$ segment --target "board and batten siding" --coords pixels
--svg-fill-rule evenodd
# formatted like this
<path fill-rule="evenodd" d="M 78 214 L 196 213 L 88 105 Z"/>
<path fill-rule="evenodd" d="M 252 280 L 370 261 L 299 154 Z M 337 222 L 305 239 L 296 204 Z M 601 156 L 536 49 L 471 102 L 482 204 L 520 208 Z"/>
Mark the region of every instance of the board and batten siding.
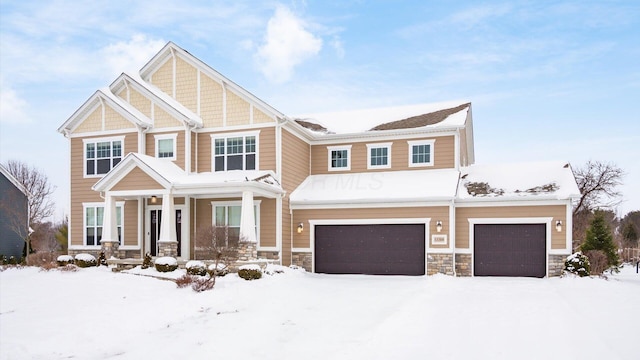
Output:
<path fill-rule="evenodd" d="M 70 195 L 71 199 L 71 207 L 69 217 L 69 227 L 71 231 L 70 245 L 75 246 L 83 246 L 84 223 L 83 203 L 94 202 L 104 202 L 99 193 L 90 189 L 94 184 L 100 180 L 100 177 L 84 177 L 84 147 L 83 138 L 79 137 L 71 137 L 70 170 L 70 185 L 73 190 Z M 132 151 L 137 151 L 137 133 L 126 133 L 124 134 L 110 135 L 106 137 L 119 136 L 124 136 L 123 155 Z M 85 137 L 84 139 L 99 139 L 104 138 L 101 136 Z M 128 213 L 124 215 L 127 217 Z"/>
<path fill-rule="evenodd" d="M 413 170 L 436 169 L 455 168 L 455 145 L 454 136 L 443 136 L 441 137 L 427 137 L 395 140 L 391 141 L 377 141 L 346 143 L 326 145 L 312 145 L 311 150 L 312 174 L 342 173 L 347 172 L 388 171 Z M 434 160 L 434 165 L 426 167 L 409 167 L 409 146 L 408 141 L 418 141 L 421 140 L 435 140 L 433 151 L 435 155 Z M 367 169 L 367 144 L 384 143 L 388 143 L 392 142 L 391 151 L 391 168 L 381 169 Z M 328 166 L 328 147 L 350 146 L 351 144 L 350 157 L 351 171 L 329 171 Z"/>
<path fill-rule="evenodd" d="M 434 234 L 438 234 L 436 228 L 436 221 L 443 221 L 443 228 L 440 234 L 447 234 L 449 227 L 449 207 L 445 206 L 436 206 L 432 207 L 417 207 L 395 208 L 360 208 L 338 209 L 315 209 L 293 210 L 293 224 L 304 223 L 304 231 L 301 233 L 294 232 L 293 237 L 293 248 L 308 248 L 311 246 L 310 241 L 310 231 L 309 220 L 348 220 L 371 219 L 411 219 L 430 218 L 429 231 L 429 235 Z M 445 245 L 431 248 L 448 247 Z M 427 243 L 430 244 L 430 239 L 427 239 Z"/>
<path fill-rule="evenodd" d="M 551 249 L 564 249 L 566 246 L 566 226 L 563 226 L 561 233 L 555 230 L 554 221 L 561 220 L 563 224 L 567 224 L 566 217 L 567 212 L 566 205 L 549 205 L 547 206 L 497 206 L 475 207 L 457 207 L 455 211 L 456 213 L 456 236 L 455 245 L 457 249 L 469 249 L 469 229 L 470 227 L 468 219 L 473 218 L 534 218 L 538 217 L 543 218 L 553 217 L 551 236 Z"/>

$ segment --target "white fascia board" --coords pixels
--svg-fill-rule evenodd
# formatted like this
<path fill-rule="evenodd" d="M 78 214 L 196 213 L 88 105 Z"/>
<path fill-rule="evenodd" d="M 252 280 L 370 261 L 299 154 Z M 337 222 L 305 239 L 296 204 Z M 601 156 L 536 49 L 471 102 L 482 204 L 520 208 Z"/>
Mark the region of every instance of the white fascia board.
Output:
<path fill-rule="evenodd" d="M 387 141 L 407 139 L 427 137 L 434 137 L 455 136 L 457 127 L 453 127 L 451 128 L 445 128 L 436 130 L 423 128 L 417 128 L 394 130 L 372 131 L 368 131 L 356 133 L 340 134 L 325 134 L 313 136 L 312 145 L 325 145 L 338 144 L 348 142 L 355 143 L 372 141 L 373 138 L 376 141 Z"/>
<path fill-rule="evenodd" d="M 536 206 L 559 205 L 567 205 L 566 199 L 524 199 L 520 198 L 511 200 L 500 198 L 484 198 L 483 202 L 475 199 L 470 200 L 464 199 L 466 200 L 455 199 L 455 207 L 497 207 L 520 206 Z"/>
<path fill-rule="evenodd" d="M 387 202 L 374 201 L 368 202 L 341 201 L 325 202 L 305 202 L 297 203 L 291 202 L 289 207 L 293 210 L 322 209 L 342 209 L 365 208 L 395 208 L 418 207 L 432 207 L 449 206 L 452 198 L 439 198 L 437 199 L 421 199 L 421 201 L 411 201 L 401 200 L 395 201 L 391 199 Z"/>
<path fill-rule="evenodd" d="M 136 167 L 138 167 L 162 186 L 167 189 L 171 187 L 171 182 L 162 176 L 156 171 L 138 159 L 133 153 L 129 153 L 125 157 L 119 164 L 106 175 L 92 186 L 92 190 L 97 191 L 108 191 L 120 181 Z"/>

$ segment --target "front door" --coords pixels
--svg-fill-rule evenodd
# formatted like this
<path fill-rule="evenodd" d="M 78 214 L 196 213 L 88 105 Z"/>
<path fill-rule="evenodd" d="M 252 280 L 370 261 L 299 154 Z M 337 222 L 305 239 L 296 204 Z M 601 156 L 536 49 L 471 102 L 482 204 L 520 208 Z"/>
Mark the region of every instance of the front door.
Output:
<path fill-rule="evenodd" d="M 158 241 L 160 237 L 160 232 L 162 220 L 162 210 L 159 208 L 149 208 L 147 217 L 149 224 L 147 234 L 149 238 L 149 249 L 152 256 L 157 256 L 158 252 Z M 175 209 L 176 239 L 178 241 L 177 256 L 181 256 L 182 214 L 182 209 Z"/>

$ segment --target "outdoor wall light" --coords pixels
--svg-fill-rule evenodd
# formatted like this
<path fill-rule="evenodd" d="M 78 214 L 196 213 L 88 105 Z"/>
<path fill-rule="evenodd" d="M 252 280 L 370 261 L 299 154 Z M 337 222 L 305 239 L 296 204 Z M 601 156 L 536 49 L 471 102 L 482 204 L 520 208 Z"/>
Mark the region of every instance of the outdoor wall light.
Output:
<path fill-rule="evenodd" d="M 562 230 L 562 222 L 561 220 L 557 220 L 555 226 L 556 226 L 556 230 L 559 232 L 563 231 Z"/>
<path fill-rule="evenodd" d="M 302 233 L 304 228 L 304 226 L 302 222 L 300 222 L 297 227 L 297 233 Z"/>
<path fill-rule="evenodd" d="M 152 204 L 156 204 L 157 202 L 157 197 L 155 196 L 151 196 L 150 203 Z"/>
<path fill-rule="evenodd" d="M 441 232 L 442 228 L 442 221 L 438 220 L 436 223 L 436 228 L 437 232 Z"/>

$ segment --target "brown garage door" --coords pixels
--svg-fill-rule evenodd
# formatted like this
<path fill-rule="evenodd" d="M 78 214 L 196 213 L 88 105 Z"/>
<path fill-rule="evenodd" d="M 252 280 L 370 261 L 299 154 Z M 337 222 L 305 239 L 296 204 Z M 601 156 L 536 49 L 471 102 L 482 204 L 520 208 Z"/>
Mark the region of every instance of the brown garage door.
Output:
<path fill-rule="evenodd" d="M 315 271 L 320 273 L 341 274 L 401 275 L 425 275 L 425 224 L 373 224 L 371 225 L 321 225 L 315 226 Z"/>
<path fill-rule="evenodd" d="M 474 276 L 512 276 L 535 277 L 544 277 L 546 273 L 546 224 L 475 224 L 474 229 Z"/>

